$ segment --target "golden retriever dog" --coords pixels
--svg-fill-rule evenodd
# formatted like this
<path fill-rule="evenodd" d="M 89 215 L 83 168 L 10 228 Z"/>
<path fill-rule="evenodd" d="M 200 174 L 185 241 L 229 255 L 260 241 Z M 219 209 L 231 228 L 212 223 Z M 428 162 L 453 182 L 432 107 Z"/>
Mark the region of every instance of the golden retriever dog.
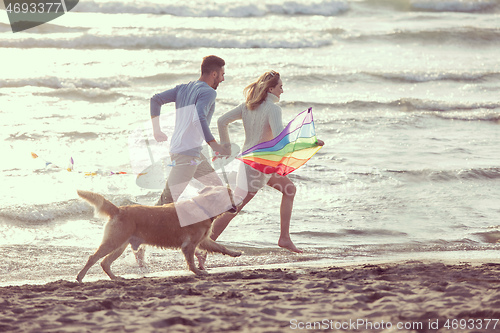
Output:
<path fill-rule="evenodd" d="M 194 262 L 194 255 L 196 248 L 212 253 L 220 253 L 234 257 L 240 256 L 242 252 L 232 251 L 214 241 L 209 238 L 213 221 L 216 217 L 230 208 L 230 202 L 228 205 L 228 188 L 221 186 L 207 187 L 200 191 L 198 196 L 186 201 L 160 206 L 152 206 L 134 205 L 117 207 L 101 195 L 85 191 L 77 191 L 78 195 L 93 205 L 98 213 L 110 217 L 105 226 L 103 240 L 96 252 L 90 256 L 86 264 L 75 279 L 81 283 L 88 270 L 100 259 L 106 257 L 101 261 L 101 266 L 106 274 L 112 279 L 118 278 L 111 271 L 110 266 L 124 251 L 129 243 L 129 239 L 133 236 L 140 238 L 143 243 L 163 248 L 180 248 L 185 256 L 189 269 L 197 275 L 206 274 L 206 272 L 197 268 Z M 178 211 L 184 211 L 183 215 L 195 214 L 191 224 L 182 223 L 179 219 Z M 221 211 L 221 201 L 226 208 Z"/>

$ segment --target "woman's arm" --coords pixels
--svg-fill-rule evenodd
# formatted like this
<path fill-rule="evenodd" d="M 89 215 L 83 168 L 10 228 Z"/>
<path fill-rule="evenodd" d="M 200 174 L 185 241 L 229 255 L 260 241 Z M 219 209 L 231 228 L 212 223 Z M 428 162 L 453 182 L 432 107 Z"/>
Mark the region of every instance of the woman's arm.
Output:
<path fill-rule="evenodd" d="M 233 122 L 237 120 L 242 119 L 242 112 L 244 105 L 243 103 L 237 107 L 226 113 L 219 118 L 217 123 L 219 132 L 219 136 L 221 144 L 229 144 L 230 142 L 228 127 L 229 123 Z"/>
<path fill-rule="evenodd" d="M 280 107 L 276 105 L 274 105 L 274 107 L 270 110 L 269 115 L 269 124 L 271 128 L 273 138 L 277 137 L 283 130 L 284 128 L 282 120 L 282 111 Z"/>

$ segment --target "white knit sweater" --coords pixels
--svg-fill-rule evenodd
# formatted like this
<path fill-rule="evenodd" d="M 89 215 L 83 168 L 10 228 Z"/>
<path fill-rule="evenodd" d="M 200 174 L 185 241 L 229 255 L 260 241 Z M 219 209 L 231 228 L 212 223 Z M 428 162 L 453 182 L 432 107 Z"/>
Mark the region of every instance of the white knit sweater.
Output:
<path fill-rule="evenodd" d="M 221 144 L 230 143 L 228 128 L 228 124 L 237 120 L 242 119 L 245 132 L 245 140 L 242 152 L 262 142 L 268 141 L 274 138 L 284 129 L 282 121 L 282 115 L 281 108 L 274 103 L 279 102 L 279 98 L 273 94 L 269 93 L 264 102 L 256 110 L 249 110 L 244 103 L 223 115 L 218 120 L 218 127 Z"/>

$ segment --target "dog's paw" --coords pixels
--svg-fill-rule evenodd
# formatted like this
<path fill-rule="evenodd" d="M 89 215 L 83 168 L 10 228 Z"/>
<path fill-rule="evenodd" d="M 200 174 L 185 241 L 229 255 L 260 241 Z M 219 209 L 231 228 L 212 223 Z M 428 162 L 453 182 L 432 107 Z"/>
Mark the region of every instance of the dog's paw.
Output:
<path fill-rule="evenodd" d="M 115 276 L 110 279 L 113 281 L 125 281 L 126 279 L 122 277 L 119 276 Z"/>
<path fill-rule="evenodd" d="M 205 270 L 201 270 L 197 269 L 194 273 L 198 276 L 206 276 L 210 274 Z"/>
<path fill-rule="evenodd" d="M 82 283 L 82 281 L 84 277 L 85 276 L 80 273 L 76 278 L 76 280 L 78 283 Z"/>
<path fill-rule="evenodd" d="M 151 271 L 149 267 L 150 266 L 142 266 L 144 267 L 139 267 L 138 269 L 139 273 L 145 275 L 151 272 Z"/>
<path fill-rule="evenodd" d="M 242 255 L 242 252 L 236 251 L 232 252 L 230 254 L 231 257 L 238 257 Z"/>

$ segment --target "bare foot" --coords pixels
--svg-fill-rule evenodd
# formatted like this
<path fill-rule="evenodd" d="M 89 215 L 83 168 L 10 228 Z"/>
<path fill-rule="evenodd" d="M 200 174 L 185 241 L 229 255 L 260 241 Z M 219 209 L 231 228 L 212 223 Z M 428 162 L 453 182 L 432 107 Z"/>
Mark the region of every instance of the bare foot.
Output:
<path fill-rule="evenodd" d="M 195 253 L 195 257 L 196 256 L 198 260 L 199 268 L 201 270 L 206 270 L 205 264 L 207 257 L 207 252 L 202 252 L 197 250 Z"/>
<path fill-rule="evenodd" d="M 303 250 L 298 249 L 288 237 L 288 239 L 284 239 L 280 238 L 278 242 L 278 245 L 281 247 L 293 252 L 298 253 L 303 253 Z"/>
<path fill-rule="evenodd" d="M 145 249 L 144 247 L 140 247 L 137 251 L 133 251 L 134 254 L 139 267 L 144 268 L 145 266 Z"/>

